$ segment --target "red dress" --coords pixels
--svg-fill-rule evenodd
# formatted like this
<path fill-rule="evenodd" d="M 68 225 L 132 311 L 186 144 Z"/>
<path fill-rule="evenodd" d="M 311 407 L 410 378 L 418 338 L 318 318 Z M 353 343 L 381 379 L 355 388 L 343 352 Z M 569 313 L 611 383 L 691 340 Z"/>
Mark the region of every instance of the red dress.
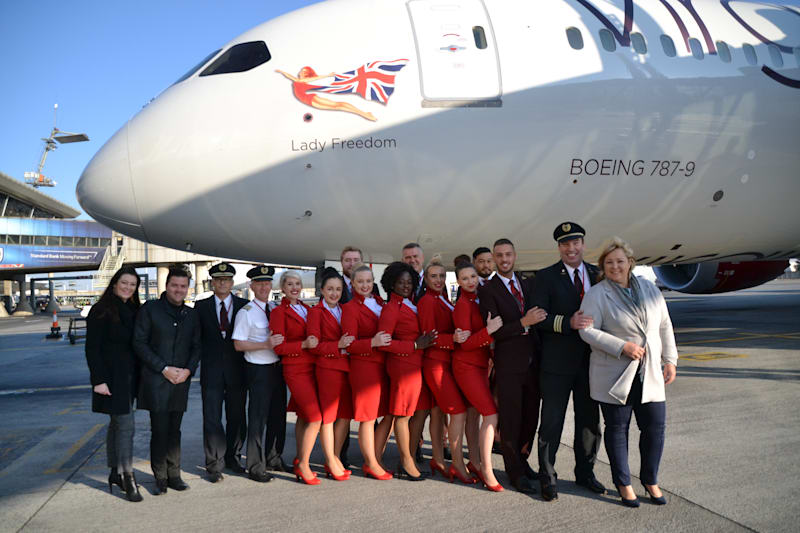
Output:
<path fill-rule="evenodd" d="M 411 416 L 418 408 L 418 403 L 422 386 L 422 350 L 414 350 L 414 344 L 420 333 L 417 315 L 413 310 L 403 303 L 403 298 L 392 292 L 389 302 L 384 306 L 377 329 L 393 336 L 390 345 L 379 348 L 388 354 L 386 361 L 386 369 L 390 379 L 390 393 L 389 412 L 396 416 Z"/>
<path fill-rule="evenodd" d="M 314 368 L 315 357 L 301 346 L 306 337 L 306 321 L 290 306 L 288 298 L 283 298 L 280 305 L 273 310 L 270 315 L 270 326 L 272 333 L 284 336 L 284 342 L 274 348 L 275 353 L 281 357 L 284 379 L 291 394 L 291 400 L 287 410 L 296 412 L 298 416 L 307 422 L 316 422 L 322 419 L 318 398 Z M 300 302 L 306 310 L 311 309 Z"/>
<path fill-rule="evenodd" d="M 364 302 L 364 297 L 355 293 L 353 298 L 343 306 L 342 331 L 356 337 L 348 349 L 350 356 L 350 383 L 352 390 L 354 418 L 358 422 L 371 421 L 388 414 L 389 396 L 389 380 L 386 372 L 383 352 L 371 346 L 372 339 L 378 331 L 379 318 Z M 374 300 L 383 308 L 383 302 L 378 298 Z"/>
<path fill-rule="evenodd" d="M 428 288 L 417 304 L 419 320 L 422 331 L 426 333 L 436 330 L 438 334 L 435 343 L 430 347 L 426 349 L 423 361 L 423 376 L 435 399 L 436 403 L 441 410 L 448 414 L 458 414 L 466 411 L 465 403 L 452 372 L 451 365 L 451 357 L 454 346 L 453 335 L 455 328 L 453 321 L 453 311 L 443 299 L 440 292 L 436 292 Z"/>
<path fill-rule="evenodd" d="M 483 416 L 497 414 L 497 408 L 492 395 L 487 373 L 489 360 L 491 353 L 490 345 L 493 339 L 488 333 L 480 313 L 476 292 L 462 291 L 461 295 L 456 304 L 453 315 L 455 327 L 472 332 L 467 341 L 457 346 L 452 357 L 452 367 L 454 376 L 460 389 L 470 404 Z"/>
<path fill-rule="evenodd" d="M 317 356 L 316 365 L 316 380 L 323 425 L 330 423 L 338 418 L 351 419 L 353 415 L 351 390 L 348 377 L 349 365 L 347 352 L 338 347 L 338 343 L 342 335 L 342 329 L 335 316 L 325 306 L 324 301 L 320 301 L 308 314 L 307 329 L 307 336 L 316 336 L 319 341 L 318 347 L 308 350 Z"/>

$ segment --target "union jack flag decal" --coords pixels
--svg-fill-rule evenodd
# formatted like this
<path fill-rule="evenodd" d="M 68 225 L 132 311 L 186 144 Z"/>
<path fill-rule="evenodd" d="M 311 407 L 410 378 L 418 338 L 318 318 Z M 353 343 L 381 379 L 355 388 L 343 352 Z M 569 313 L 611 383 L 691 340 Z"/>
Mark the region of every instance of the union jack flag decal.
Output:
<path fill-rule="evenodd" d="M 333 94 L 341 94 L 356 93 L 366 100 L 377 101 L 385 105 L 395 89 L 395 75 L 408 63 L 408 59 L 398 59 L 390 61 L 374 61 L 363 65 L 354 70 L 335 74 L 335 80 L 328 85 L 317 87 L 311 90 Z"/>

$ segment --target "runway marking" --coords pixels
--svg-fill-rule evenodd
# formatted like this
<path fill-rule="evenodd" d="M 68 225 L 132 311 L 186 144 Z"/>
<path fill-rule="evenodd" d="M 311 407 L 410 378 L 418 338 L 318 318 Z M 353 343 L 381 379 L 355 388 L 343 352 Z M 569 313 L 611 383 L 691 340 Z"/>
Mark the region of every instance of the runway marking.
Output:
<path fill-rule="evenodd" d="M 101 429 L 105 426 L 105 423 L 98 423 L 83 435 L 78 441 L 74 443 L 60 459 L 50 468 L 44 471 L 44 474 L 54 474 L 58 472 L 72 457 L 79 450 Z"/>
<path fill-rule="evenodd" d="M 687 359 L 697 361 L 706 361 L 719 359 L 736 358 L 746 358 L 747 354 L 735 354 L 724 352 L 707 352 L 705 353 L 693 353 L 681 355 L 680 354 L 679 359 Z"/>
<path fill-rule="evenodd" d="M 793 340 L 800 340 L 799 336 L 800 332 L 792 332 L 790 333 L 760 334 L 754 333 L 740 333 L 738 337 L 734 337 L 714 339 L 687 340 L 683 343 L 689 345 L 716 342 L 731 342 L 756 339 L 761 338 L 779 338 Z"/>

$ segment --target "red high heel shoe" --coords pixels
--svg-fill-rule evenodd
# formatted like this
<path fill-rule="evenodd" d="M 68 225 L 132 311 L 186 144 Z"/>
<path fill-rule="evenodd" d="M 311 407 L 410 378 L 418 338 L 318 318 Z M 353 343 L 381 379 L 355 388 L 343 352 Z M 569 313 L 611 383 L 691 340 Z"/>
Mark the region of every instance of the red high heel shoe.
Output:
<path fill-rule="evenodd" d="M 448 475 L 452 483 L 456 477 L 458 480 L 465 484 L 470 485 L 477 483 L 477 480 L 473 477 L 466 477 L 462 476 L 458 470 L 451 464 L 451 465 L 448 471 Z"/>
<path fill-rule="evenodd" d="M 444 466 L 440 466 L 435 460 L 436 459 L 431 459 L 429 463 L 431 470 L 431 477 L 433 477 L 437 471 L 440 472 L 443 477 L 452 481 L 452 477 L 449 473 Z"/>
<path fill-rule="evenodd" d="M 362 470 L 365 476 L 373 478 L 377 480 L 388 480 L 393 477 L 393 473 L 387 472 L 389 471 L 384 471 L 384 474 L 380 476 L 376 475 L 367 465 L 362 466 Z"/>
<path fill-rule="evenodd" d="M 302 473 L 298 466 L 295 466 L 293 470 L 297 480 L 301 481 L 307 485 L 320 485 L 320 480 L 314 475 L 310 478 L 305 478 Z"/>
<path fill-rule="evenodd" d="M 470 461 L 469 461 L 466 466 L 468 471 L 474 476 L 472 477 L 476 477 L 478 481 L 485 484 L 485 481 L 483 476 L 478 468 Z"/>
<path fill-rule="evenodd" d="M 484 486 L 489 490 L 493 492 L 503 492 L 504 488 L 499 483 L 496 485 L 492 486 L 488 485 L 484 480 L 483 482 Z"/>
<path fill-rule="evenodd" d="M 326 477 L 331 478 L 337 481 L 345 481 L 350 479 L 350 474 L 348 470 L 345 470 L 343 475 L 339 476 L 336 475 L 332 472 L 327 464 L 324 464 L 324 468 L 326 472 Z"/>

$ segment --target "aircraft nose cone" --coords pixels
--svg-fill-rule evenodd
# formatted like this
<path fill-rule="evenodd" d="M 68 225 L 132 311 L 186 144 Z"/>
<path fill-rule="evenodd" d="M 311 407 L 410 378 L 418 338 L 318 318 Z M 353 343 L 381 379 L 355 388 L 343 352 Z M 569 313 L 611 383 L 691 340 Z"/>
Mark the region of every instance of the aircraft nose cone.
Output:
<path fill-rule="evenodd" d="M 128 124 L 118 131 L 108 141 L 95 155 L 84 170 L 77 184 L 76 196 L 83 209 L 96 220 L 122 233 L 141 240 L 146 240 L 134 194 L 131 176 L 128 147 Z"/>

